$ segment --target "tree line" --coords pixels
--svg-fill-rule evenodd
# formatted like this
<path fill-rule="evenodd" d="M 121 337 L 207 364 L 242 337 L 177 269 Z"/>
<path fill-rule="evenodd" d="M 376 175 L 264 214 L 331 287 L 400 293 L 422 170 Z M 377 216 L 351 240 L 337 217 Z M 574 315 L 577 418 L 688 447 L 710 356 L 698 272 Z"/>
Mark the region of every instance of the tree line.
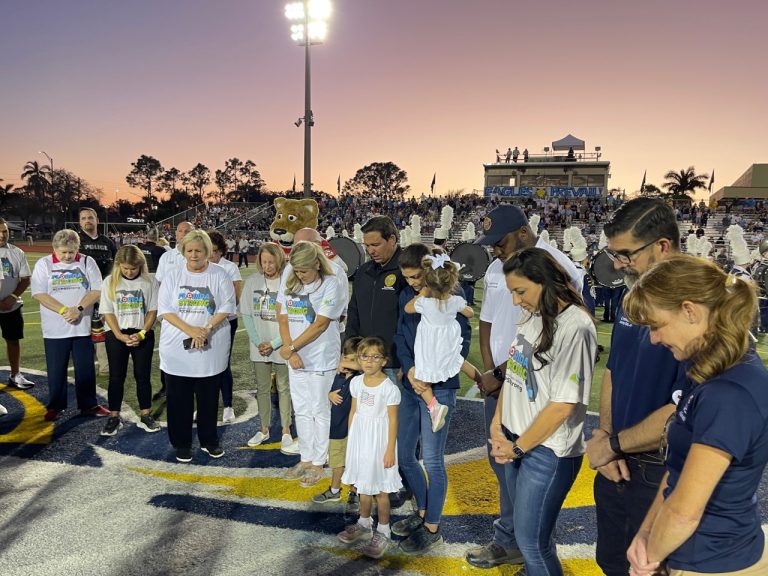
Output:
<path fill-rule="evenodd" d="M 146 222 L 157 222 L 202 203 L 271 202 L 274 197 L 282 195 L 298 195 L 295 182 L 291 189 L 270 191 L 253 160 L 227 159 L 223 168 L 213 171 L 200 162 L 187 171 L 173 167 L 165 169 L 159 159 L 143 154 L 132 165 L 124 180 L 130 187 L 141 191 L 137 200 L 118 199 L 111 203 L 101 189 L 94 186 L 85 179 L 63 168 L 54 169 L 33 159 L 25 164 L 20 175 L 23 182 L 21 186 L 0 182 L 0 212 L 10 218 L 39 223 L 47 230 L 54 230 L 67 221 L 76 221 L 80 207 L 96 208 L 104 222 L 125 222 L 128 217 L 144 218 Z M 375 195 L 379 197 L 404 197 L 410 190 L 407 173 L 392 162 L 375 162 L 360 169 L 342 184 L 340 175 L 335 192 L 357 195 Z M 324 195 L 325 191 L 313 190 L 313 195 Z"/>

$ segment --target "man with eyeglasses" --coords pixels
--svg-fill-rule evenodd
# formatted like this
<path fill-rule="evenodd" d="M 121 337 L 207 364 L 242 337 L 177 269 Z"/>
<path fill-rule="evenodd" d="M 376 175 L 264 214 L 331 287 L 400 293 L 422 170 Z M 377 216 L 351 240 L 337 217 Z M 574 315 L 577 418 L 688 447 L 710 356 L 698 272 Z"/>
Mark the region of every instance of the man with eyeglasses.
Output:
<path fill-rule="evenodd" d="M 594 483 L 598 530 L 596 560 L 606 576 L 624 576 L 630 571 L 626 553 L 655 497 L 665 470 L 660 444 L 666 422 L 688 386 L 683 364 L 676 361 L 668 348 L 651 344 L 649 328 L 630 324 L 619 304 L 612 333 L 610 353 L 602 382 L 600 402 L 600 424 L 587 444 L 587 454 L 591 467 L 598 470 Z M 604 228 L 608 241 L 606 252 L 613 261 L 615 269 L 623 271 L 628 288 L 655 263 L 680 252 L 680 233 L 673 209 L 659 199 L 637 198 L 621 206 Z"/>

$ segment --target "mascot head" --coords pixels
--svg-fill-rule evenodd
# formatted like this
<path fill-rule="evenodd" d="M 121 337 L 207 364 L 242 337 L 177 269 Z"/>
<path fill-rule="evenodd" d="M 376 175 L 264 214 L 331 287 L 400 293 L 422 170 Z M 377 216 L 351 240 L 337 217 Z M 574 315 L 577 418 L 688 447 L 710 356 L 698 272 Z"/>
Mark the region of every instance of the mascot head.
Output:
<path fill-rule="evenodd" d="M 277 242 L 285 249 L 290 249 L 294 241 L 294 233 L 303 228 L 318 228 L 318 205 L 314 199 L 303 199 L 299 200 L 280 197 L 274 200 L 275 217 L 270 227 L 270 236 L 273 241 Z"/>

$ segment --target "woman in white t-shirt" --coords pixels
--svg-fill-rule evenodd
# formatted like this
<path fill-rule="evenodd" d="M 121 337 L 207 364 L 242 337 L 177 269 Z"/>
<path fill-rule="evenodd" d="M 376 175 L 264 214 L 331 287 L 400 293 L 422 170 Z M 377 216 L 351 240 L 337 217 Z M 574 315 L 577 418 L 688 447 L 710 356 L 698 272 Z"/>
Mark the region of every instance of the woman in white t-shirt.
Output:
<path fill-rule="evenodd" d="M 101 436 L 113 436 L 122 425 L 120 414 L 129 359 L 133 360 L 133 369 L 140 411 L 139 427 L 150 433 L 159 431 L 160 427 L 150 414 L 152 400 L 151 373 L 155 339 L 153 328 L 157 315 L 158 283 L 149 275 L 146 257 L 136 245 L 126 245 L 117 250 L 111 275 L 103 281 L 99 309 L 107 325 L 106 336 L 106 350 L 109 362 L 109 377 L 108 398 L 111 414 L 101 432 Z"/>
<path fill-rule="evenodd" d="M 74 230 L 59 230 L 54 236 L 52 242 L 53 254 L 42 258 L 36 263 L 31 280 L 31 294 L 39 303 L 50 395 L 44 420 L 55 421 L 67 405 L 67 368 L 71 354 L 74 366 L 77 403 L 82 415 L 109 416 L 109 411 L 97 403 L 93 344 L 91 338 L 91 319 L 94 303 L 99 300 L 102 281 L 101 273 L 94 259 L 79 253 L 80 239 Z"/>
<path fill-rule="evenodd" d="M 208 232 L 212 245 L 212 252 L 209 261 L 220 266 L 225 270 L 232 281 L 235 292 L 236 306 L 239 306 L 241 292 L 243 283 L 239 268 L 232 262 L 223 257 L 226 249 L 225 239 L 220 232 L 213 230 Z M 222 422 L 231 423 L 235 418 L 233 407 L 233 379 L 231 367 L 231 353 L 238 326 L 237 312 L 229 316 L 230 334 L 230 351 L 229 362 L 220 382 L 223 407 Z"/>
<path fill-rule="evenodd" d="M 234 286 L 226 271 L 208 261 L 212 248 L 211 240 L 203 230 L 191 230 L 180 243 L 179 248 L 185 259 L 185 265 L 169 270 L 161 285 L 158 300 L 158 315 L 164 319 L 160 337 L 160 368 L 166 374 L 168 431 L 171 444 L 176 448 L 176 459 L 181 462 L 191 461 L 193 411 L 197 409 L 197 432 L 202 450 L 215 459 L 224 455 L 219 443 L 216 427 L 220 379 L 228 364 L 230 348 L 230 336 L 227 318 L 236 311 Z"/>
<path fill-rule="evenodd" d="M 294 409 L 301 461 L 286 473 L 285 479 L 301 479 L 302 488 L 313 486 L 322 478 L 329 444 L 330 416 L 330 403 L 328 397 L 338 364 L 341 346 L 338 323 L 347 305 L 340 281 L 347 282 L 346 277 L 340 279 L 333 273 L 333 269 L 318 245 L 303 241 L 294 244 L 290 257 L 291 268 L 281 286 L 277 303 L 278 320 L 282 342 L 279 355 L 288 362 L 291 397 Z"/>
<path fill-rule="evenodd" d="M 513 504 L 510 514 L 517 545 L 524 558 L 526 573 L 532 576 L 563 574 L 552 537 L 559 511 L 580 469 L 585 449 L 583 430 L 590 393 L 597 344 L 594 324 L 579 293 L 571 286 L 569 275 L 547 251 L 537 248 L 529 248 L 513 254 L 504 264 L 503 272 L 514 303 L 523 309 L 516 336 L 510 349 L 505 379 L 490 429 L 491 453 L 498 463 L 505 464 L 506 488 Z"/>
<path fill-rule="evenodd" d="M 265 242 L 260 246 L 256 261 L 257 272 L 248 277 L 244 285 L 243 296 L 240 302 L 240 312 L 249 337 L 250 358 L 254 365 L 256 380 L 256 396 L 260 421 L 260 429 L 248 442 L 248 446 L 257 446 L 269 439 L 272 410 L 271 393 L 272 373 L 275 377 L 282 430 L 281 449 L 285 450 L 291 447 L 293 440 L 290 432 L 291 418 L 291 402 L 287 368 L 285 360 L 279 356 L 279 350 L 282 345 L 276 313 L 276 306 L 280 285 L 280 279 L 285 267 L 285 255 L 283 249 L 275 243 Z"/>

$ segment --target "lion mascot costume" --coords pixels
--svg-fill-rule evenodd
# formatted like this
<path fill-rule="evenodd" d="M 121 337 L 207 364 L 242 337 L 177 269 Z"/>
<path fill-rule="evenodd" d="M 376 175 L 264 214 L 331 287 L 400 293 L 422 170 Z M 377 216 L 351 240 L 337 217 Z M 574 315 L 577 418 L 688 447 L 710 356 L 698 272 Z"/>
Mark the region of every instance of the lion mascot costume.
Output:
<path fill-rule="evenodd" d="M 312 199 L 290 199 L 282 197 L 274 199 L 275 217 L 270 227 L 270 238 L 276 242 L 287 252 L 291 250 L 295 233 L 302 228 L 310 228 L 317 229 L 319 209 L 316 201 Z"/>

